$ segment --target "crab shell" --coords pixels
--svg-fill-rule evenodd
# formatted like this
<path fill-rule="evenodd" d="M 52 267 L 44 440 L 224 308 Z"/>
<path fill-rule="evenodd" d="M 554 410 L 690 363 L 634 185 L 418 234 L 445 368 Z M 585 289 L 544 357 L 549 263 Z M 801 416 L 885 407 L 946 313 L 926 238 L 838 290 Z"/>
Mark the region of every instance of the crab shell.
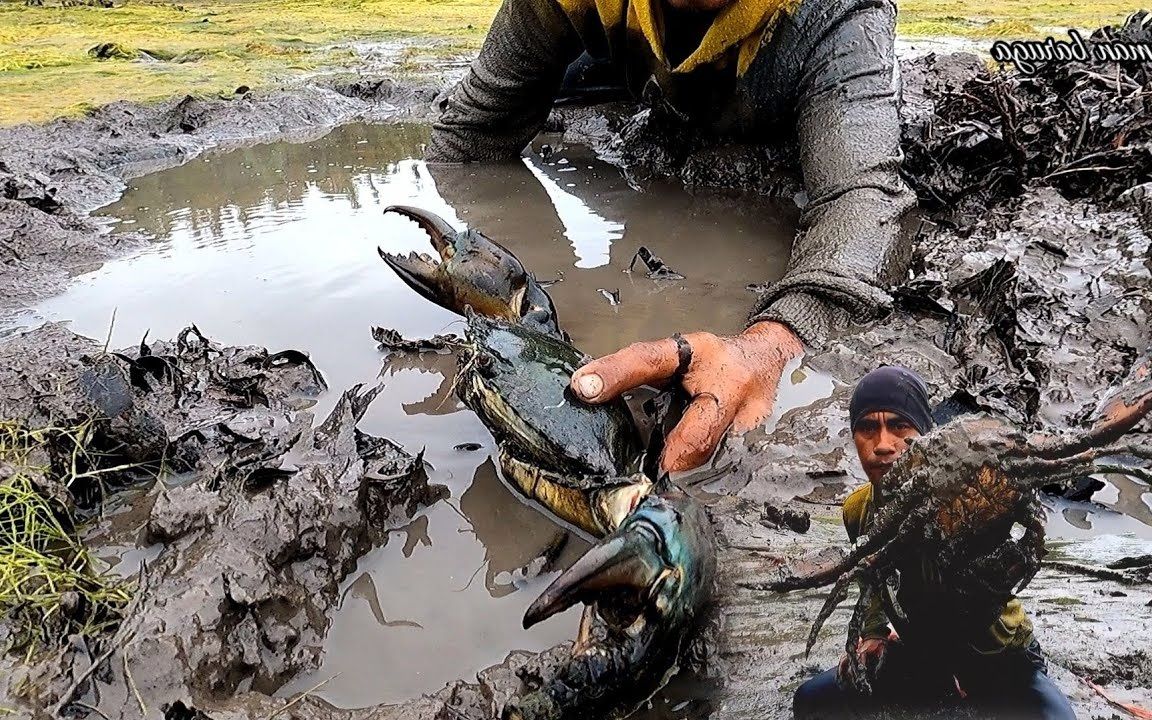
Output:
<path fill-rule="evenodd" d="M 527 497 L 540 502 L 555 514 L 599 538 L 612 531 L 652 489 L 652 482 L 640 472 L 645 457 L 638 430 L 624 401 L 593 405 L 582 403 L 570 393 L 570 377 L 584 358 L 565 341 L 520 324 L 470 313 L 456 390 L 465 404 L 476 412 L 500 443 L 500 464 L 506 478 Z"/>

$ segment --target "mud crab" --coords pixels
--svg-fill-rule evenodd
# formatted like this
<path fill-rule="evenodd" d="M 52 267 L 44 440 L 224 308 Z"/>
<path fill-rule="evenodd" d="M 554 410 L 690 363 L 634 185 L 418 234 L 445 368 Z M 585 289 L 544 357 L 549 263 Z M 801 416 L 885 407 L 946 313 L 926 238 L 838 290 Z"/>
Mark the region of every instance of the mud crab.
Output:
<path fill-rule="evenodd" d="M 850 662 L 859 663 L 855 649 L 866 609 L 877 598 L 891 619 L 907 619 L 897 598 L 901 567 L 914 558 L 931 557 L 939 582 L 964 596 L 965 615 L 958 623 L 977 623 L 971 627 L 989 627 L 1010 597 L 1028 585 L 1039 569 L 1045 552 L 1043 508 L 1039 505 L 1038 490 L 1045 485 L 1071 481 L 1106 468 L 1096 461 L 1120 454 L 1141 459 L 1152 459 L 1152 443 L 1147 436 L 1125 442 L 1125 437 L 1152 409 L 1152 354 L 1148 355 L 1099 411 L 1090 429 L 1056 434 L 1025 434 L 1004 421 L 984 414 L 959 418 L 915 440 L 884 478 L 890 495 L 876 513 L 870 532 L 859 537 L 853 549 L 838 559 L 802 561 L 793 567 L 783 566 L 775 579 L 766 583 L 745 583 L 745 587 L 779 592 L 833 586 L 812 627 L 807 646 L 810 651 L 824 623 L 858 580 L 861 586 L 845 645 Z M 853 676 L 860 692 L 871 691 L 866 673 L 857 665 Z M 1123 471 L 1123 466 L 1107 465 L 1108 472 Z M 1023 533 L 1012 531 L 1019 524 Z"/>
<path fill-rule="evenodd" d="M 441 260 L 413 253 L 405 257 L 380 251 L 381 256 L 406 284 L 428 299 L 466 318 L 465 342 L 461 343 L 456 393 L 479 416 L 498 441 L 501 468 L 509 483 L 557 516 L 602 540 L 535 600 L 523 619 L 526 628 L 581 602 L 586 607 L 571 660 L 537 690 L 505 707 L 503 716 L 509 720 L 625 717 L 667 682 L 712 595 L 716 548 L 710 525 L 701 507 L 653 470 L 661 439 L 646 449 L 631 413 L 623 401 L 593 406 L 576 401 L 569 388 L 570 377 L 585 359 L 559 327 L 551 297 L 511 252 L 476 230 L 457 232 L 441 217 L 412 207 L 392 207 L 385 210 L 413 219 L 428 235 Z M 602 620 L 600 632 L 593 632 L 594 618 Z"/>

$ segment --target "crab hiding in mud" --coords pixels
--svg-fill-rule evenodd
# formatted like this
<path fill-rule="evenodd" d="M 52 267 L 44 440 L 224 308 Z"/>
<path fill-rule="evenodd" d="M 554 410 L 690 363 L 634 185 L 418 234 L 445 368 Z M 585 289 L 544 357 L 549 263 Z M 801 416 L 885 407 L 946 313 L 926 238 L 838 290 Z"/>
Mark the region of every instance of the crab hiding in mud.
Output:
<path fill-rule="evenodd" d="M 861 587 L 845 645 L 858 690 L 870 693 L 870 683 L 855 650 L 867 608 L 877 599 L 890 618 L 902 621 L 908 619 L 898 598 L 902 569 L 929 560 L 936 580 L 963 599 L 954 606 L 964 608 L 953 627 L 988 628 L 1009 599 L 1028 585 L 1040 568 L 1044 552 L 1044 513 L 1038 498 L 1039 489 L 1049 484 L 1069 482 L 1102 469 L 1096 460 L 1119 454 L 1152 460 L 1152 443 L 1147 436 L 1126 436 L 1152 409 L 1152 354 L 1129 373 L 1128 379 L 1102 408 L 1090 430 L 1027 435 L 1002 420 L 986 415 L 961 417 L 915 440 L 883 479 L 888 495 L 876 512 L 871 529 L 859 537 L 850 553 L 832 560 L 802 562 L 793 567 L 784 566 L 771 582 L 743 584 L 754 589 L 782 592 L 833 585 L 810 631 L 807 647 L 810 651 L 824 623 L 858 580 Z M 1019 524 L 1023 533 L 1012 531 Z"/>
<path fill-rule="evenodd" d="M 461 344 L 456 392 L 492 432 L 499 445 L 500 467 L 511 484 L 561 519 L 603 539 L 541 595 L 524 616 L 526 628 L 579 603 L 587 605 L 572 659 L 541 687 L 505 709 L 504 717 L 519 720 L 625 716 L 658 690 L 674 672 L 712 593 L 716 550 L 710 524 L 695 501 L 663 479 L 655 482 L 654 462 L 663 435 L 653 432 L 654 444 L 646 449 L 631 413 L 623 401 L 598 405 L 581 404 L 570 392 L 570 378 L 585 359 L 558 326 L 551 298 L 511 252 L 474 230 L 458 233 L 440 217 L 414 208 L 388 208 L 416 221 L 429 235 L 443 262 L 411 255 L 406 258 L 379 252 L 403 281 L 426 298 L 467 318 L 465 341 Z M 599 616 L 603 628 L 594 634 L 592 619 Z"/>

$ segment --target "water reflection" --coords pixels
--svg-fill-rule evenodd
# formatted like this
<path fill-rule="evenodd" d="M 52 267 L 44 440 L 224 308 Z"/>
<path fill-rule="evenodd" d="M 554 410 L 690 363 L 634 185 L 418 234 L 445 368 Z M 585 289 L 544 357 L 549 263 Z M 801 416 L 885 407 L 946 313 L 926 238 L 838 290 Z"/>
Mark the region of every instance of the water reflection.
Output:
<path fill-rule="evenodd" d="M 1046 502 L 1049 508 L 1047 530 L 1047 535 L 1050 540 L 1069 539 L 1085 539 L 1103 535 L 1127 535 L 1152 541 L 1152 490 L 1144 483 L 1124 476 L 1104 475 L 1105 487 L 1094 495 L 1091 502 L 1076 502 L 1060 499 L 1047 498 Z"/>
<path fill-rule="evenodd" d="M 633 341 L 688 330 L 736 331 L 754 298 L 744 285 L 779 278 L 786 266 L 796 209 L 762 202 L 687 194 L 683 189 L 657 185 L 637 193 L 615 169 L 594 159 L 585 147 L 562 147 L 548 162 L 532 156 L 513 163 L 431 167 L 418 160 L 428 132 L 420 126 L 348 126 L 312 143 L 265 145 L 212 156 L 134 181 L 122 200 L 103 211 L 158 241 L 145 252 L 79 277 L 67 292 L 35 309 L 41 318 L 71 320 L 74 330 L 103 340 L 114 308 L 113 346 L 130 346 L 150 329 L 150 337 L 171 337 L 191 321 L 219 342 L 308 351 L 336 390 L 360 383 L 385 385 L 360 425 L 364 431 L 392 438 L 412 453 L 423 452 L 432 481 L 446 485 L 452 494 L 363 556 L 342 587 L 319 671 L 280 690 L 281 694 L 303 691 L 339 673 L 316 694 L 339 706 L 360 707 L 410 698 L 502 660 L 510 650 L 540 650 L 572 637 L 579 613 L 574 609 L 524 632 L 520 617 L 535 595 L 588 545 L 573 535 L 550 572 L 523 571 L 552 543 L 560 528 L 509 490 L 495 472 L 492 435 L 452 395 L 453 355 L 391 355 L 385 363 L 369 333 L 374 324 L 394 328 L 411 337 L 452 331 L 459 319 L 414 294 L 387 270 L 375 254 L 378 245 L 395 252 L 429 251 L 427 238 L 411 221 L 381 212 L 389 204 L 417 205 L 437 213 L 458 227 L 478 227 L 510 248 L 541 278 L 562 280 L 551 288 L 563 324 L 583 351 L 600 355 Z M 689 276 L 685 281 L 661 282 L 623 271 L 641 243 Z M 621 305 L 611 306 L 596 290 L 619 290 Z M 325 414 L 338 393 L 330 393 L 316 410 Z"/>

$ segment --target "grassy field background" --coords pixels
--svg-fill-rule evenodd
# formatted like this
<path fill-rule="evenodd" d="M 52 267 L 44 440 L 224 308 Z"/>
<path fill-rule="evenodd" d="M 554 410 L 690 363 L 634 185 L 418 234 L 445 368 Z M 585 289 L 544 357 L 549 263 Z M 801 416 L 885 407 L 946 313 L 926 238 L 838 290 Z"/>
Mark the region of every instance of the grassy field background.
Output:
<path fill-rule="evenodd" d="M 117 99 L 149 101 L 181 94 L 231 93 L 238 85 L 262 86 L 325 68 L 355 67 L 357 56 L 350 44 L 424 38 L 435 39 L 406 49 L 411 58 L 468 54 L 477 50 L 500 0 L 232 0 L 168 2 L 116 0 L 116 7 L 62 6 L 59 0 L 45 0 L 42 6 L 26 6 L 22 0 L 0 0 L 0 126 L 77 114 Z M 1070 27 L 1089 28 L 1120 19 L 1136 8 L 1132 4 L 1108 0 L 1092 3 L 1010 0 L 906 0 L 900 4 L 900 33 L 906 37 L 955 36 L 976 39 L 1041 37 Z M 112 59 L 97 59 L 89 51 L 102 43 L 116 44 Z"/>

